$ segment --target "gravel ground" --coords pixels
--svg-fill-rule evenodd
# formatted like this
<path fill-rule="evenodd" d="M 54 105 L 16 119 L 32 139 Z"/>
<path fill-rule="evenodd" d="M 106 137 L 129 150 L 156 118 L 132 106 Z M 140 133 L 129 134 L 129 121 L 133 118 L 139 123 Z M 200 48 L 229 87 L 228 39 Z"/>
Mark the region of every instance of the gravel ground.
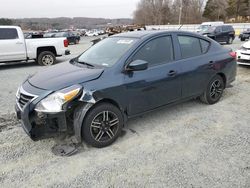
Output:
<path fill-rule="evenodd" d="M 31 63 L 18 65 L 5 65 L 0 67 L 1 92 L 0 99 L 0 187 L 104 187 L 210 187 L 241 187 L 246 188 L 250 187 L 250 102 L 249 98 L 250 88 L 250 67 L 239 66 L 237 80 L 233 83 L 233 87 L 226 90 L 222 100 L 218 103 L 211 106 L 203 104 L 195 100 L 157 111 L 130 121 L 122 136 L 111 146 L 103 149 L 92 148 L 84 144 L 80 148 L 80 152 L 72 157 L 59 157 L 52 154 L 51 149 L 60 140 L 51 139 L 35 142 L 31 141 L 21 128 L 19 122 L 14 119 L 13 108 L 16 88 L 26 76 L 45 68 Z M 87 38 L 78 46 L 70 46 L 72 53 L 71 57 L 77 55 L 89 45 Z M 236 41 L 232 48 L 238 48 L 240 43 Z"/>

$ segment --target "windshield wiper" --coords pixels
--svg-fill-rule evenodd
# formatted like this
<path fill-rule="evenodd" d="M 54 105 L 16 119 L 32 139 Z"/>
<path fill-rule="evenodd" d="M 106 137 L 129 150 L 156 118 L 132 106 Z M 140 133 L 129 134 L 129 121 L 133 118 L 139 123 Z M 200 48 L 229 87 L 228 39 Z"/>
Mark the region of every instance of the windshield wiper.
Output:
<path fill-rule="evenodd" d="M 86 62 L 77 61 L 78 63 L 92 67 L 96 67 L 94 65 Z"/>

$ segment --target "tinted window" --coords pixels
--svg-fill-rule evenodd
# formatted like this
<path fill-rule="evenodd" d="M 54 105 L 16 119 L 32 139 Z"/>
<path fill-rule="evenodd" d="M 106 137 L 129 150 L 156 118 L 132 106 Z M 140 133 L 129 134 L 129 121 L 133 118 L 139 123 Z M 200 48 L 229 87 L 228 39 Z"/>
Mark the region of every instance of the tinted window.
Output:
<path fill-rule="evenodd" d="M 216 27 L 215 31 L 217 32 L 221 32 L 222 31 L 222 27 Z"/>
<path fill-rule="evenodd" d="M 199 39 L 195 37 L 185 36 L 178 36 L 178 38 L 180 46 L 182 58 L 186 58 L 198 56 L 202 54 L 200 43 Z"/>
<path fill-rule="evenodd" d="M 145 45 L 137 52 L 133 58 L 133 60 L 144 60 L 148 62 L 150 67 L 158 64 L 166 63 L 167 62 L 173 61 L 174 57 L 173 50 L 172 40 L 170 36 L 164 36 L 166 37 L 161 37 L 152 40 Z"/>
<path fill-rule="evenodd" d="M 0 31 L 0 40 L 16 39 L 18 39 L 17 29 L 16 31 L 16 29 L 6 28 L 1 28 Z"/>
<path fill-rule="evenodd" d="M 202 53 L 206 53 L 207 52 L 210 45 L 211 44 L 207 41 L 200 39 L 201 49 Z"/>
<path fill-rule="evenodd" d="M 228 31 L 228 27 L 227 26 L 223 26 L 222 29 L 222 31 Z"/>

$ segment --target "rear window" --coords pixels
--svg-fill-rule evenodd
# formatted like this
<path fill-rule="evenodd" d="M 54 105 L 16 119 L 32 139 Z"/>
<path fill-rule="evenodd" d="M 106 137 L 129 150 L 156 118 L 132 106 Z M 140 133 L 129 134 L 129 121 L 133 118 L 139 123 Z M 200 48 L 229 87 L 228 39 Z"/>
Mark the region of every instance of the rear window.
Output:
<path fill-rule="evenodd" d="M 0 40 L 7 40 L 14 39 L 18 39 L 18 34 L 16 29 L 12 28 L 1 28 L 0 31 Z"/>
<path fill-rule="evenodd" d="M 206 54 L 209 48 L 210 44 L 208 41 L 200 39 L 201 49 L 201 50 L 204 55 L 205 52 Z"/>
<path fill-rule="evenodd" d="M 202 54 L 202 52 L 200 43 L 200 39 L 195 37 L 187 36 L 178 36 L 178 38 L 181 50 L 181 54 L 183 59 L 198 56 Z"/>

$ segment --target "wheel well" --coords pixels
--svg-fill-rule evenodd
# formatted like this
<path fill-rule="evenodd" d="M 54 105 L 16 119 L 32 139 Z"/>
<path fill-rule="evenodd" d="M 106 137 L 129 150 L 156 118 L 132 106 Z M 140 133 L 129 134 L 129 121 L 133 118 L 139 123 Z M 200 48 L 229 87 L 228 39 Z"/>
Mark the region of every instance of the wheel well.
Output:
<path fill-rule="evenodd" d="M 119 109 L 120 109 L 122 113 L 123 113 L 123 112 L 118 103 L 115 101 L 111 99 L 103 99 L 99 101 L 98 101 L 94 106 L 101 103 L 109 103 L 115 106 Z"/>
<path fill-rule="evenodd" d="M 222 77 L 224 84 L 225 88 L 227 83 L 226 82 L 226 77 L 224 73 L 218 73 L 218 75 Z"/>
<path fill-rule="evenodd" d="M 57 53 L 55 47 L 51 46 L 47 46 L 49 47 L 41 47 L 37 48 L 37 58 L 39 56 L 41 52 L 48 51 L 52 52 L 56 57 Z"/>

